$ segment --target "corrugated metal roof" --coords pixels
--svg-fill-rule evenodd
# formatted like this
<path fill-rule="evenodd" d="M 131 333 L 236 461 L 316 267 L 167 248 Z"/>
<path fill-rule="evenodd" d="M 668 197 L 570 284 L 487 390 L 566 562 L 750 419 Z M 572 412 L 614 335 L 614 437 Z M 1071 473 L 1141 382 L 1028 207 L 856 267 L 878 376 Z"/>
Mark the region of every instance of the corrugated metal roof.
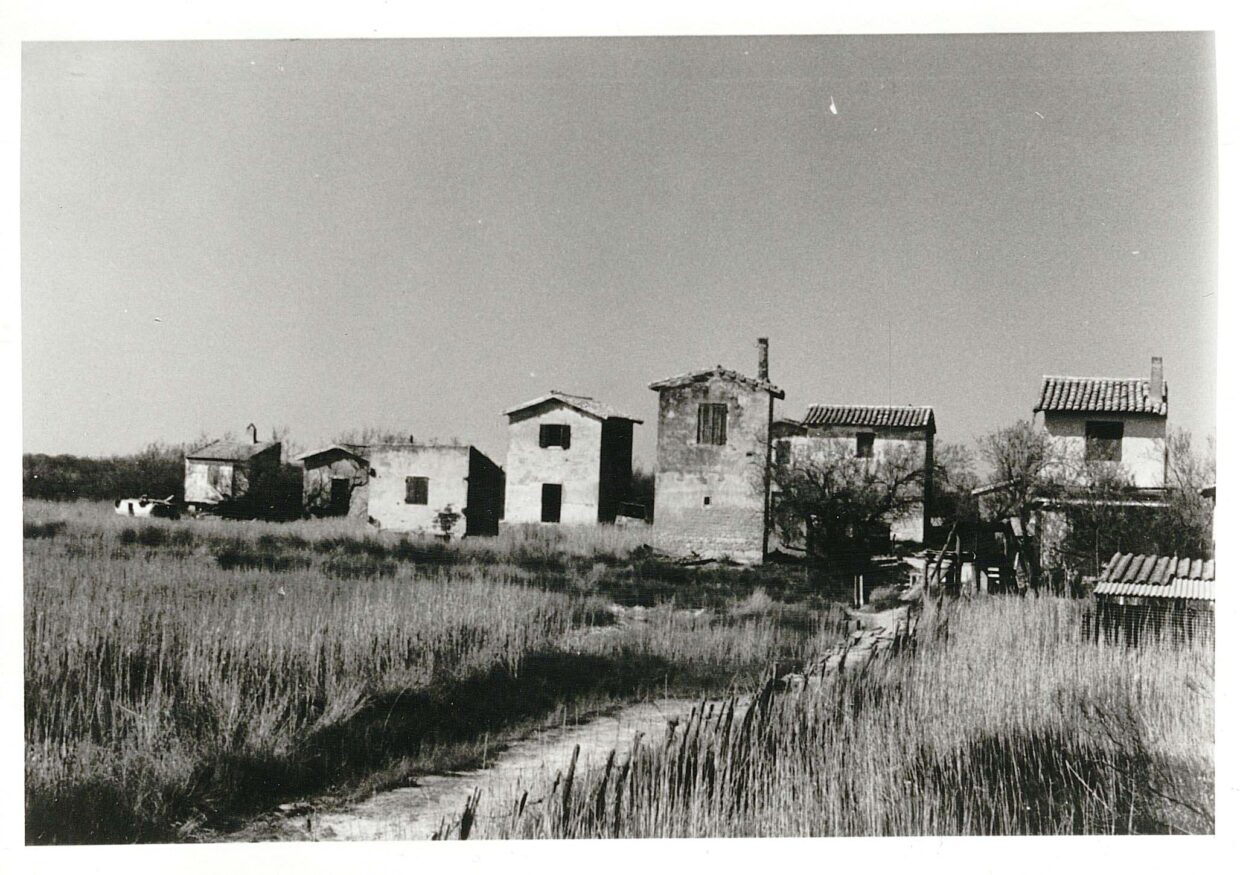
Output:
<path fill-rule="evenodd" d="M 831 405 L 817 404 L 809 407 L 802 423 L 807 426 L 832 426 L 836 425 L 911 428 L 924 428 L 933 425 L 933 408 L 926 406 L 842 405 Z"/>
<path fill-rule="evenodd" d="M 589 396 L 576 395 L 555 390 L 551 390 L 548 394 L 505 410 L 502 415 L 510 415 L 535 406 L 551 401 L 556 400 L 599 419 L 622 419 L 641 424 L 642 420 L 623 413 L 608 405 L 598 401 Z"/>
<path fill-rule="evenodd" d="M 1094 594 L 1100 596 L 1125 596 L 1211 600 L 1215 600 L 1215 582 L 1211 580 L 1174 578 L 1166 585 L 1113 582 L 1099 582 L 1094 589 Z"/>
<path fill-rule="evenodd" d="M 1099 577 L 1094 590 L 1095 595 L 1136 596 L 1214 600 L 1215 562 L 1211 560 L 1138 554 L 1123 554 L 1116 552 Z"/>
<path fill-rule="evenodd" d="M 1164 381 L 1161 400 L 1150 398 L 1150 379 L 1088 378 L 1057 376 L 1044 376 L 1041 393 L 1034 411 L 1138 413 L 1167 416 L 1167 385 Z"/>
<path fill-rule="evenodd" d="M 262 442 L 258 443 L 218 440 L 185 454 L 187 459 L 194 459 L 224 461 L 245 461 L 269 449 L 280 446 L 279 442 Z"/>
<path fill-rule="evenodd" d="M 706 368 L 675 376 L 649 384 L 649 388 L 655 391 L 670 388 L 674 388 L 696 382 L 702 382 L 714 378 L 726 379 L 740 383 L 751 388 L 768 392 L 776 398 L 782 399 L 786 396 L 783 391 L 769 381 L 747 376 L 739 372 L 717 365 L 712 368 Z"/>

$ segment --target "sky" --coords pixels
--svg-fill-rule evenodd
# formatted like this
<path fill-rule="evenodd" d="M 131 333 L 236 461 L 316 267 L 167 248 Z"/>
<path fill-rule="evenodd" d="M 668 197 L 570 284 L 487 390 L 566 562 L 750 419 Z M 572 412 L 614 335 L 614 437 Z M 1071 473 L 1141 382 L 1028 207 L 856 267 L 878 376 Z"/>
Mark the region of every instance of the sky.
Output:
<path fill-rule="evenodd" d="M 635 430 L 635 461 L 650 468 L 656 432 L 654 380 L 715 364 L 755 373 L 758 336 L 770 337 L 771 377 L 788 395 L 776 412 L 798 417 L 809 403 L 933 405 L 941 441 L 966 442 L 1031 413 L 1043 375 L 1148 377 L 1151 355 L 1164 357 L 1172 425 L 1203 439 L 1214 432 L 1218 232 L 1214 49 L 1210 34 L 1139 34 L 26 43 L 21 52 L 21 212 L 23 451 L 106 455 L 258 427 L 308 449 L 365 426 L 476 444 L 502 465 L 507 435 L 502 410 L 555 389 L 593 396 L 646 421 Z"/>

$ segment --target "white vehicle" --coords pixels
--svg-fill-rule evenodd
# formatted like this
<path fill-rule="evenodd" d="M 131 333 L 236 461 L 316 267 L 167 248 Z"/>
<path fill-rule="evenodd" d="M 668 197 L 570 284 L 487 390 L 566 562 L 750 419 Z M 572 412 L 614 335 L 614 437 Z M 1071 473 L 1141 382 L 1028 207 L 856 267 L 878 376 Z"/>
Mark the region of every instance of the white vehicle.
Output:
<path fill-rule="evenodd" d="M 139 517 L 151 517 L 175 519 L 179 518 L 179 511 L 172 500 L 174 496 L 170 495 L 165 499 L 153 499 L 144 495 L 137 498 L 129 498 L 117 499 L 114 503 L 116 513 L 120 515 Z"/>

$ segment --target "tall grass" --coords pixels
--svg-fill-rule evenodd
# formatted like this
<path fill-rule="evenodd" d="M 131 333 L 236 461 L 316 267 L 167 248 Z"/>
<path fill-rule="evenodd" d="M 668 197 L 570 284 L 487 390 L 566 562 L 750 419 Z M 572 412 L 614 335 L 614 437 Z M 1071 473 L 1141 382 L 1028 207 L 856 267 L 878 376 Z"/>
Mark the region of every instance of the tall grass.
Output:
<path fill-rule="evenodd" d="M 1152 833 L 1207 833 L 1213 831 L 1213 653 L 1207 645 L 1187 648 L 1155 643 L 1137 650 L 1095 645 L 1079 639 L 1080 603 L 1050 598 L 1023 600 L 996 598 L 949 608 L 942 616 L 922 619 L 923 639 L 915 655 L 874 664 L 869 672 L 841 676 L 798 695 L 781 695 L 768 684 L 747 711 L 734 704 L 697 713 L 687 726 L 613 757 L 604 768 L 577 775 L 572 765 L 549 787 L 535 787 L 519 800 L 499 800 L 488 810 L 471 812 L 475 837 L 607 837 Z"/>
<path fill-rule="evenodd" d="M 803 611 L 786 623 L 778 606 L 737 616 L 663 606 L 648 612 L 641 623 L 616 624 L 582 570 L 621 561 L 628 535 L 526 532 L 487 541 L 445 544 L 368 531 L 348 521 L 263 522 L 134 520 L 111 514 L 109 505 L 28 502 L 25 549 L 26 836 L 30 842 L 168 840 L 205 819 L 213 822 L 332 784 L 359 781 L 420 749 L 420 745 L 467 739 L 581 696 L 634 696 L 666 686 L 697 691 L 750 682 L 777 661 L 804 659 L 828 625 Z"/>

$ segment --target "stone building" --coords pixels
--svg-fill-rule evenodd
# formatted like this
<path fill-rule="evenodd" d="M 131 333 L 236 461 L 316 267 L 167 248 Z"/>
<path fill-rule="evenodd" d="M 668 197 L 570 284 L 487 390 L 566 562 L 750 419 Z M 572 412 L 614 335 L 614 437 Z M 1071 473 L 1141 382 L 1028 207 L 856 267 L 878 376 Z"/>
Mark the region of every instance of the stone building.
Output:
<path fill-rule="evenodd" d="M 184 501 L 190 514 L 205 511 L 234 512 L 245 515 L 256 513 L 271 500 L 275 479 L 281 463 L 281 442 L 257 442 L 256 430 L 250 442 L 217 440 L 187 453 L 185 459 Z"/>
<path fill-rule="evenodd" d="M 1168 396 L 1161 357 L 1152 357 L 1150 378 L 1088 378 L 1045 376 L 1034 413 L 1054 442 L 1057 456 L 1090 465 L 1100 464 L 1120 467 L 1132 477 L 1133 485 L 1140 489 L 1161 490 L 1165 484 L 1167 457 L 1166 435 Z"/>
<path fill-rule="evenodd" d="M 758 377 L 752 377 L 718 366 L 651 383 L 649 388 L 660 393 L 655 481 L 654 538 L 657 547 L 670 552 L 749 562 L 761 561 L 766 557 L 771 426 L 774 418 L 774 400 L 784 398 L 784 392 L 768 380 L 767 341 L 761 338 Z"/>
<path fill-rule="evenodd" d="M 303 511 L 314 516 L 341 516 L 366 517 L 368 501 L 369 463 L 365 455 L 367 447 L 349 444 L 334 444 L 299 455 L 295 460 L 303 464 Z"/>
<path fill-rule="evenodd" d="M 464 445 L 410 444 L 385 444 L 368 447 L 369 477 L 367 489 L 367 512 L 372 522 L 383 529 L 454 538 L 470 535 L 496 535 L 503 504 L 504 474 L 502 469 L 476 448 Z"/>
<path fill-rule="evenodd" d="M 833 405 L 819 404 L 810 406 L 802 420 L 780 419 L 774 426 L 774 456 L 777 464 L 792 464 L 826 458 L 842 453 L 861 459 L 892 460 L 895 453 L 909 453 L 921 472 L 921 480 L 910 487 L 918 493 L 918 499 L 908 511 L 889 520 L 892 539 L 923 543 L 930 526 L 930 511 L 933 505 L 933 477 L 935 422 L 933 409 L 927 406 Z"/>
<path fill-rule="evenodd" d="M 502 412 L 509 420 L 509 435 L 504 523 L 535 523 L 592 524 L 615 522 L 620 503 L 626 500 L 631 486 L 633 426 L 642 420 L 623 414 L 593 398 L 554 391 Z"/>

